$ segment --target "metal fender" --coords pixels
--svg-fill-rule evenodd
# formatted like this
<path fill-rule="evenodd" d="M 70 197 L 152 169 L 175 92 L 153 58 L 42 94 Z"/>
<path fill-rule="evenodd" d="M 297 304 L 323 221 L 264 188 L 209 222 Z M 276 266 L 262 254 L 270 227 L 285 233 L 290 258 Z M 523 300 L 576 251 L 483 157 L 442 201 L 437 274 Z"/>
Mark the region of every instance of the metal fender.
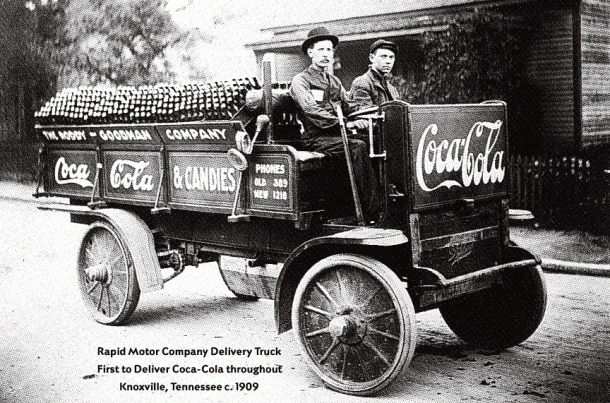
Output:
<path fill-rule="evenodd" d="M 73 214 L 94 217 L 104 220 L 114 227 L 121 236 L 125 243 L 129 251 L 132 258 L 139 286 L 142 293 L 159 290 L 163 288 L 163 282 L 161 270 L 156 252 L 152 233 L 144 221 L 136 215 L 126 210 L 111 208 L 107 208 L 92 210 L 85 206 L 63 205 L 54 204 L 39 206 L 39 209 L 44 210 L 62 211 Z"/>
<path fill-rule="evenodd" d="M 284 264 L 277 280 L 275 292 L 274 306 L 276 325 L 279 334 L 291 329 L 291 307 L 297 286 L 307 270 L 317 261 L 331 254 L 345 252 L 362 253 L 367 250 L 391 247 L 407 244 L 409 240 L 402 231 L 394 229 L 371 228 L 365 227 L 358 227 L 353 229 L 322 237 L 314 238 L 302 244 L 292 252 Z"/>
<path fill-rule="evenodd" d="M 522 260 L 534 259 L 539 267 L 541 263 L 540 257 L 533 253 L 519 246 L 511 241 L 507 248 L 506 247 L 507 254 L 504 259 L 508 262 L 512 262 Z"/>

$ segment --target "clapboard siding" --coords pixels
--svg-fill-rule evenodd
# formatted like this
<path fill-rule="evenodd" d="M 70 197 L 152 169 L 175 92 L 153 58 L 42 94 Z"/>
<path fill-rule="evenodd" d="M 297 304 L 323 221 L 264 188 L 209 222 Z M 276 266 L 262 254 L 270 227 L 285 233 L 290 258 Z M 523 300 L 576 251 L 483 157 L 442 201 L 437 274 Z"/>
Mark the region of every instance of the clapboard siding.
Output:
<path fill-rule="evenodd" d="M 541 124 L 547 144 L 554 144 L 564 147 L 572 147 L 574 143 L 574 75 L 573 62 L 574 56 L 573 33 L 573 20 L 571 11 L 567 9 L 557 9 L 553 10 L 545 10 L 545 18 L 540 18 L 540 24 L 532 38 L 528 60 L 528 76 L 534 87 L 538 90 L 541 107 Z"/>
<path fill-rule="evenodd" d="M 610 146 L 610 0 L 583 0 L 581 6 L 582 92 L 582 145 L 586 148 L 597 146 Z"/>

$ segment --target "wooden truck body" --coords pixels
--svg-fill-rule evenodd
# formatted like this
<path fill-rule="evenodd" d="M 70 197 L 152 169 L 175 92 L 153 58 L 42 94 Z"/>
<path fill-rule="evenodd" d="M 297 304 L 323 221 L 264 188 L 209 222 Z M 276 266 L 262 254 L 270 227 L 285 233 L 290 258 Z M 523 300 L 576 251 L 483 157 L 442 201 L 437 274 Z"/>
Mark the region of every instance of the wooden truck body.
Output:
<path fill-rule="evenodd" d="M 293 329 L 311 367 L 329 387 L 344 393 L 367 395 L 383 389 L 411 360 L 415 345 L 414 313 L 438 307 L 451 329 L 465 341 L 488 348 L 507 348 L 526 340 L 541 323 L 546 303 L 546 292 L 538 258 L 510 243 L 508 220 L 508 134 L 504 102 L 458 105 L 412 105 L 393 100 L 362 116 L 371 123 L 371 157 L 380 179 L 384 202 L 381 220 L 368 225 L 348 224 L 333 218 L 352 204 L 349 197 L 341 199 L 337 189 L 350 183 L 325 155 L 304 150 L 299 140 L 299 125 L 294 117 L 278 120 L 276 111 L 267 130 L 237 164 L 227 156 L 240 147 L 240 138 L 254 130 L 238 119 L 168 123 L 72 125 L 40 125 L 37 130 L 45 145 L 41 155 L 44 191 L 38 195 L 68 197 L 70 204 L 43 207 L 71 213 L 72 221 L 91 225 L 82 242 L 78 260 L 79 281 L 85 302 L 98 322 L 110 324 L 124 323 L 136 307 L 140 293 L 161 289 L 165 280 L 181 273 L 185 266 L 217 261 L 226 284 L 240 299 L 273 298 L 278 331 Z"/>

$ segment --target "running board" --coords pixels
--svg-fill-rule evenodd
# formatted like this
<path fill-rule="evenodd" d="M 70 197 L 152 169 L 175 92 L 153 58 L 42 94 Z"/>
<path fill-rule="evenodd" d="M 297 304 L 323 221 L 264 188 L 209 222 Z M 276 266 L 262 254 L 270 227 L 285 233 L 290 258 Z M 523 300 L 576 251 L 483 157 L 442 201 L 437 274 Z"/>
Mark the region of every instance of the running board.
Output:
<path fill-rule="evenodd" d="M 420 308 L 428 308 L 444 301 L 456 298 L 460 296 L 477 292 L 502 283 L 501 273 L 506 270 L 516 269 L 526 267 L 539 266 L 541 261 L 534 259 L 528 259 L 515 262 L 506 263 L 452 278 L 447 280 L 441 273 L 433 269 L 424 267 L 414 267 L 419 271 L 424 273 L 424 278 L 433 279 L 427 284 L 414 286 L 410 290 L 417 298 Z"/>

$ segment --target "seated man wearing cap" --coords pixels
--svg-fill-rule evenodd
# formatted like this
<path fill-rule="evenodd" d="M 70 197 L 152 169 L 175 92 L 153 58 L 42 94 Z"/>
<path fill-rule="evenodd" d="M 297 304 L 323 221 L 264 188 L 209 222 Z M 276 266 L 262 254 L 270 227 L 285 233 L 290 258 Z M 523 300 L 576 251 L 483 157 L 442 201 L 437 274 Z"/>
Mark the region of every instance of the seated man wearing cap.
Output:
<path fill-rule="evenodd" d="M 396 88 L 386 81 L 393 67 L 398 48 L 395 43 L 385 40 L 380 39 L 371 44 L 369 58 L 371 65 L 368 71 L 364 74 L 354 79 L 350 92 L 351 99 L 356 103 L 358 109 L 363 109 L 368 107 L 375 106 L 387 101 L 394 100 L 399 98 Z"/>
<path fill-rule="evenodd" d="M 353 105 L 349 100 L 346 92 L 339 79 L 326 69 L 334 62 L 334 50 L 339 41 L 338 37 L 329 33 L 326 28 L 320 27 L 310 31 L 307 38 L 302 45 L 302 51 L 311 58 L 312 64 L 305 70 L 294 77 L 291 84 L 290 93 L 301 111 L 301 116 L 304 129 L 305 145 L 308 150 L 315 151 L 330 155 L 332 159 L 340 160 L 345 162 L 345 155 L 341 135 L 339 121 L 333 104 L 340 103 L 346 116 L 354 110 Z M 348 144 L 354 168 L 356 184 L 366 219 L 376 219 L 381 206 L 381 199 L 376 176 L 369 156 L 366 142 L 355 138 L 348 138 Z M 367 121 L 359 120 L 347 123 L 347 129 L 365 129 L 368 125 Z"/>

